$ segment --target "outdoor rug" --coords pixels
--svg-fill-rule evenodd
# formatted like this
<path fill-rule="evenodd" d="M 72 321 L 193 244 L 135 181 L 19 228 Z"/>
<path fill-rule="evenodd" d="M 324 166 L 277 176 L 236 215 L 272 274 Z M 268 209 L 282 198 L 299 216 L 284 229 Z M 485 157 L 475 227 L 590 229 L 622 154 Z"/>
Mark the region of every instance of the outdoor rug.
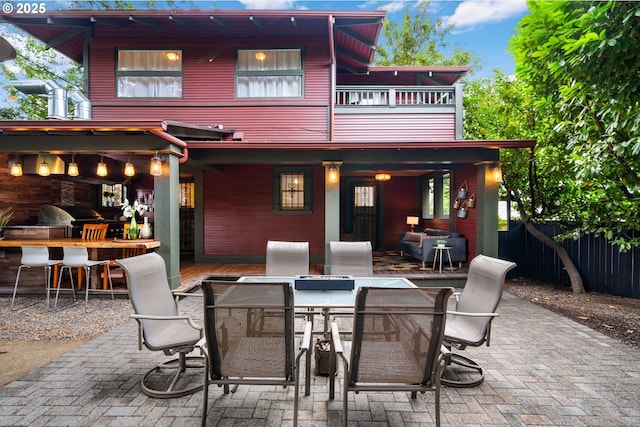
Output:
<path fill-rule="evenodd" d="M 398 272 L 402 273 L 411 272 L 420 272 L 421 263 L 410 256 L 401 256 L 399 251 L 377 251 L 373 253 L 373 267 L 374 273 L 389 273 Z"/>

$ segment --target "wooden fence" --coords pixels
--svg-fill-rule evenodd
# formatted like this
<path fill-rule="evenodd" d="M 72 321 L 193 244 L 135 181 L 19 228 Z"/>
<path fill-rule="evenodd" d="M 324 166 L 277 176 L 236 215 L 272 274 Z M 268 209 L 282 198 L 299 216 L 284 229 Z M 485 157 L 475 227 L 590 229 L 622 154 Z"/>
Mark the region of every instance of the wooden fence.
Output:
<path fill-rule="evenodd" d="M 625 253 L 620 253 L 617 246 L 611 245 L 602 237 L 585 236 L 578 240 L 565 240 L 562 244 L 572 259 L 580 273 L 586 290 L 627 297 L 640 298 L 640 248 L 635 248 Z M 569 277 L 556 253 L 527 232 L 523 223 L 511 221 L 509 225 L 509 231 L 499 231 L 499 257 L 516 262 L 518 266 L 510 275 L 516 277 L 527 277 L 565 286 L 570 286 Z M 566 231 L 559 225 L 537 225 L 537 228 L 551 238 Z"/>

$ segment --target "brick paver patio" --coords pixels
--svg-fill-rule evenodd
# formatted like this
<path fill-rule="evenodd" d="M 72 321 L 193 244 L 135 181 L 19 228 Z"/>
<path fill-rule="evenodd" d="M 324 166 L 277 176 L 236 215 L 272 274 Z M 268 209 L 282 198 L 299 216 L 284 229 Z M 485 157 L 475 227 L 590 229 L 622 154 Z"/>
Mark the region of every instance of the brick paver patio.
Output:
<path fill-rule="evenodd" d="M 522 426 L 545 425 L 594 426 L 640 426 L 640 350 L 629 347 L 577 323 L 506 293 L 499 308 L 501 316 L 494 321 L 491 346 L 471 349 L 464 352 L 486 367 L 486 381 L 479 387 L 467 389 L 443 388 L 441 409 L 444 426 Z M 140 377 L 164 356 L 158 353 L 137 350 L 137 329 L 134 322 L 130 322 L 67 354 L 0 389 L 0 425 L 93 426 L 180 426 L 199 425 L 202 397 L 201 392 L 182 398 L 164 400 L 148 398 L 140 390 Z M 293 390 L 276 387 L 240 386 L 235 394 L 225 395 L 216 387 L 210 388 L 208 424 L 224 426 L 292 426 L 293 410 Z M 405 393 L 350 393 L 350 426 L 433 426 L 433 393 L 428 393 L 413 400 Z M 337 388 L 336 401 L 328 401 L 328 378 L 311 375 L 311 396 L 301 397 L 299 426 L 338 426 L 341 418 L 341 389 Z M 201 320 L 201 304 L 199 298 L 188 298 L 180 302 L 181 311 Z"/>

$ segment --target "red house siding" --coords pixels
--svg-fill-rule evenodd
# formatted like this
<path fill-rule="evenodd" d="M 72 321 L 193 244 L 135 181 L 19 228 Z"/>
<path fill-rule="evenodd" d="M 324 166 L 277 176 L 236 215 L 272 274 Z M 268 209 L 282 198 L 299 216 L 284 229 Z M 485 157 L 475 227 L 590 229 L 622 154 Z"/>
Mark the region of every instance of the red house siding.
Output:
<path fill-rule="evenodd" d="M 279 214 L 273 212 L 273 167 L 266 165 L 228 165 L 222 171 L 208 172 L 204 174 L 204 256 L 224 255 L 229 256 L 264 256 L 267 240 L 310 241 L 310 255 L 324 256 L 324 169 L 320 166 L 314 166 L 312 172 L 312 214 Z"/>
<path fill-rule="evenodd" d="M 421 207 L 419 199 L 417 198 L 420 178 L 412 177 L 392 177 L 391 180 L 383 184 L 384 198 L 384 249 L 396 249 L 398 245 L 398 235 L 409 230 L 410 226 L 406 224 L 406 216 L 420 216 Z M 416 230 L 420 229 L 422 222 L 417 226 Z"/>
<path fill-rule="evenodd" d="M 455 139 L 455 114 L 337 114 L 334 120 L 334 140 L 341 142 L 363 141 L 380 142 L 387 142 L 395 140 L 402 141 L 418 141 L 444 139 Z"/>
<path fill-rule="evenodd" d="M 236 47 L 256 47 L 256 42 L 241 39 L 221 44 L 213 39 L 211 47 L 193 46 L 178 39 L 168 39 L 126 38 L 111 37 L 92 44 L 90 66 L 89 95 L 93 105 L 93 118 L 99 120 L 129 118 L 156 120 L 175 120 L 204 125 L 224 124 L 225 128 L 243 131 L 245 141 L 305 141 L 316 142 L 328 140 L 328 111 L 331 94 L 329 90 L 330 82 L 329 52 L 325 41 L 318 38 L 308 40 L 270 39 L 259 40 L 259 46 L 303 47 L 304 81 L 304 97 L 298 98 L 241 99 L 235 97 Z M 150 48 L 175 47 L 183 50 L 183 97 L 179 99 L 142 99 L 116 98 L 115 71 L 116 49 L 124 47 L 139 48 Z"/>

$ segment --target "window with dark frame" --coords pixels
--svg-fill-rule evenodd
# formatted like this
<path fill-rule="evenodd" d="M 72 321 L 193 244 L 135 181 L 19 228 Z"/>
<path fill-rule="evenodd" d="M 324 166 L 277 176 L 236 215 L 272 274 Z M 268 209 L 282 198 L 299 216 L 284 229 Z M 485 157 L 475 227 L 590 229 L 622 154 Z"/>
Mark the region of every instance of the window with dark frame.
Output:
<path fill-rule="evenodd" d="M 182 51 L 174 49 L 119 49 L 117 53 L 116 74 L 116 90 L 118 98 L 181 98 L 183 93 L 183 76 Z"/>
<path fill-rule="evenodd" d="M 450 199 L 451 195 L 450 182 L 450 174 L 445 172 L 442 176 L 431 177 L 424 180 L 422 191 L 422 217 L 425 219 L 431 219 L 440 218 L 445 219 L 450 217 Z"/>
<path fill-rule="evenodd" d="M 311 168 L 276 168 L 274 171 L 274 212 L 311 212 Z"/>

